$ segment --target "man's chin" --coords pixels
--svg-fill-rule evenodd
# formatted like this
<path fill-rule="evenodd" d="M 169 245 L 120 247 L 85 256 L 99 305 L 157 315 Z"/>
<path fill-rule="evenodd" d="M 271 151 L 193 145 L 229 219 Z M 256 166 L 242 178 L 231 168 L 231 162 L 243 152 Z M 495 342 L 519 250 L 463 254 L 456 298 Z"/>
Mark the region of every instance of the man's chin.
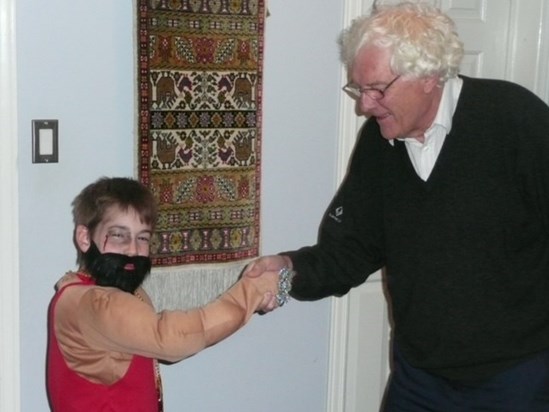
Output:
<path fill-rule="evenodd" d="M 385 140 L 389 141 L 393 141 L 400 138 L 400 136 L 399 135 L 395 133 L 385 132 L 382 129 L 381 131 L 381 135 Z"/>
<path fill-rule="evenodd" d="M 383 138 L 387 140 L 392 140 L 396 139 L 400 137 L 400 133 L 393 128 L 388 125 L 379 124 L 380 130 L 380 132 Z"/>

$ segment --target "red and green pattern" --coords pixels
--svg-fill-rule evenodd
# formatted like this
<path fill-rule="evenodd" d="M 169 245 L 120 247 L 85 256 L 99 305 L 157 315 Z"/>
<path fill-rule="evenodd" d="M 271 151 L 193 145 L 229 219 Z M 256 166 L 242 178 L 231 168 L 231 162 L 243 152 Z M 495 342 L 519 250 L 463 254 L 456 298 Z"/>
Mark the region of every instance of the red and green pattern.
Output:
<path fill-rule="evenodd" d="M 192 263 L 221 263 L 256 257 L 259 249 L 259 211 L 263 36 L 265 12 L 263 0 L 138 0 L 138 51 L 137 55 L 139 124 L 137 153 L 139 179 L 151 188 L 158 201 L 159 219 L 151 250 L 154 265 L 168 266 Z"/>

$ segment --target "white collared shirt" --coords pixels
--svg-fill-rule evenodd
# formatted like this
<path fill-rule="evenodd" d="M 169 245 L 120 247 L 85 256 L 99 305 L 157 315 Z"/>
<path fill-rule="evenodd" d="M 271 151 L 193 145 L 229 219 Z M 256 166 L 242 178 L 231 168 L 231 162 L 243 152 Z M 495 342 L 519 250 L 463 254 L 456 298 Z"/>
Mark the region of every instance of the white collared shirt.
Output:
<path fill-rule="evenodd" d="M 461 78 L 456 77 L 448 80 L 444 85 L 443 92 L 436 116 L 430 128 L 425 132 L 424 141 L 421 142 L 414 138 L 406 138 L 398 139 L 404 142 L 413 167 L 420 178 L 425 181 L 429 178 L 446 137 L 450 132 L 452 125 L 452 119 L 457 105 L 463 82 Z M 389 142 L 394 145 L 393 141 Z"/>

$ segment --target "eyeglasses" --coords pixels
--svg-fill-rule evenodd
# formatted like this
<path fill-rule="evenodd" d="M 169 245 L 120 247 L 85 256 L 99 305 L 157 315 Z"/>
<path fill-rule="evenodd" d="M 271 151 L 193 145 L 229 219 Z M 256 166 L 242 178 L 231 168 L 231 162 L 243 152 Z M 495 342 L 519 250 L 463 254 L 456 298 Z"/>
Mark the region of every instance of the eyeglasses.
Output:
<path fill-rule="evenodd" d="M 342 89 L 353 99 L 360 99 L 363 93 L 371 99 L 376 101 L 384 98 L 388 89 L 402 76 L 398 75 L 382 89 L 371 87 L 362 87 L 358 85 L 351 83 L 346 84 Z"/>

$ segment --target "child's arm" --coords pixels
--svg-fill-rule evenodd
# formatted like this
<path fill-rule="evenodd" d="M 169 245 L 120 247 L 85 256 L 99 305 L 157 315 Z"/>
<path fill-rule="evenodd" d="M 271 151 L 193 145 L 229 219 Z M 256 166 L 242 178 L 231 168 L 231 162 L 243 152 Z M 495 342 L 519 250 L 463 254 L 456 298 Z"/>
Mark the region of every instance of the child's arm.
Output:
<path fill-rule="evenodd" d="M 246 324 L 254 312 L 261 308 L 262 302 L 266 293 L 276 294 L 278 290 L 278 277 L 275 272 L 258 278 L 243 278 L 214 301 L 200 308 L 186 311 L 164 311 L 157 314 L 150 306 L 132 295 L 113 288 L 94 288 L 86 293 L 78 306 L 78 321 L 83 337 L 90 346 L 105 350 L 136 354 L 173 362 L 186 358 L 227 337 Z"/>

